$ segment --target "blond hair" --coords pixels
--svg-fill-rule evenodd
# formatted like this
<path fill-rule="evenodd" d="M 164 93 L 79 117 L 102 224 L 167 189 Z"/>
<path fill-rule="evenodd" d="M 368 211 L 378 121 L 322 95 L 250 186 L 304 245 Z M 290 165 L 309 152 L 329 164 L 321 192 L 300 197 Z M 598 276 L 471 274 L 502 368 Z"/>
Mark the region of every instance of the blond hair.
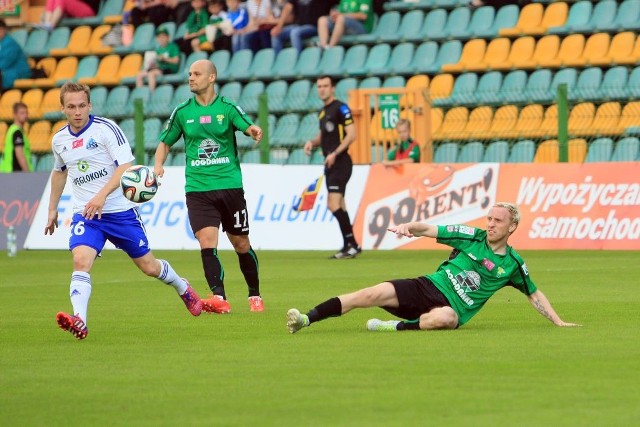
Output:
<path fill-rule="evenodd" d="M 508 210 L 511 216 L 511 219 L 512 223 L 518 225 L 520 220 L 520 212 L 518 206 L 514 204 L 505 202 L 498 202 L 493 205 L 493 207 L 500 207 L 504 208 Z"/>
<path fill-rule="evenodd" d="M 84 92 L 87 96 L 87 100 L 90 104 L 90 89 L 88 85 L 83 84 L 79 84 L 71 81 L 67 81 L 61 88 L 60 93 L 60 102 L 63 107 L 64 105 L 64 97 L 66 93 L 71 93 Z"/>

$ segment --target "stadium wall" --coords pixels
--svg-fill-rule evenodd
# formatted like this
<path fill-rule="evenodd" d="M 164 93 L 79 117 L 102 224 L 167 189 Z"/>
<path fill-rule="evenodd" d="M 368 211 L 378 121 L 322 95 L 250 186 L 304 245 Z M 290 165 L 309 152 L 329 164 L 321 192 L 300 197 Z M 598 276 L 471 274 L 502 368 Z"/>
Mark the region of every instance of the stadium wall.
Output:
<path fill-rule="evenodd" d="M 364 249 L 434 249 L 440 247 L 428 239 L 399 239 L 386 231 L 387 227 L 400 222 L 416 220 L 439 224 L 464 223 L 484 228 L 486 211 L 495 201 L 513 201 L 519 204 L 522 212 L 522 220 L 510 243 L 520 249 L 609 249 L 640 250 L 640 183 L 637 178 L 640 162 L 575 164 L 507 164 L 489 163 L 467 164 L 418 164 L 389 168 L 379 165 L 355 167 L 346 195 L 349 213 L 355 220 L 355 232 Z M 342 244 L 335 220 L 326 208 L 326 187 L 319 193 L 316 205 L 310 212 L 298 213 L 290 209 L 304 188 L 322 174 L 322 166 L 292 166 L 244 164 L 243 169 L 253 247 L 257 249 L 277 249 L 334 250 Z M 168 167 L 158 194 L 152 201 L 140 206 L 153 249 L 198 249 L 197 243 L 189 227 L 184 199 L 184 176 L 182 167 Z M 44 236 L 42 232 L 46 223 L 49 188 L 46 184 L 24 247 L 31 249 L 67 249 L 71 214 L 70 191 L 66 188 L 59 207 L 61 225 L 54 236 Z M 232 249 L 225 237 L 220 239 L 220 249 Z"/>

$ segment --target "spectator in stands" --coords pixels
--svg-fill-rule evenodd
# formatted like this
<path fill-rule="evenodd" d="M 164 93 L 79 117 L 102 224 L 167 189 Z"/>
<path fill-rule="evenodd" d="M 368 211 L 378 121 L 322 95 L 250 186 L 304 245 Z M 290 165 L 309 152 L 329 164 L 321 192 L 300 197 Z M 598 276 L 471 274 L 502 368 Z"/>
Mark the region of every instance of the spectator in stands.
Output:
<path fill-rule="evenodd" d="M 468 6 L 473 9 L 484 6 L 491 6 L 497 9 L 503 6 L 511 4 L 517 4 L 521 7 L 531 2 L 531 0 L 470 0 Z"/>
<path fill-rule="evenodd" d="M 249 18 L 249 22 L 246 33 L 243 36 L 242 47 L 251 49 L 254 53 L 262 49 L 271 48 L 271 37 L 270 30 L 277 24 L 278 20 L 274 15 L 273 10 L 274 9 L 271 0 L 248 0 L 246 5 Z"/>
<path fill-rule="evenodd" d="M 137 5 L 130 12 L 130 22 L 135 27 L 148 22 L 153 23 L 156 28 L 166 21 L 171 12 L 171 8 L 168 5 L 168 0 L 138 0 Z"/>
<path fill-rule="evenodd" d="M 200 46 L 203 43 L 207 41 L 206 34 L 206 28 L 209 22 L 209 15 L 205 6 L 205 0 L 192 0 L 191 5 L 193 9 L 189 15 L 186 22 L 187 31 L 184 35 L 183 38 L 174 40 L 178 45 L 181 51 L 188 55 L 192 52 L 198 52 L 202 50 Z"/>
<path fill-rule="evenodd" d="M 331 10 L 328 16 L 321 16 L 318 20 L 318 28 L 319 46 L 325 48 L 335 46 L 338 44 L 343 34 L 352 35 L 364 34 L 371 31 L 374 17 L 372 7 L 372 0 L 341 0 L 338 7 Z"/>
<path fill-rule="evenodd" d="M 208 42 L 213 45 L 214 50 L 231 50 L 231 37 L 233 33 L 233 27 L 230 20 L 228 19 L 225 0 L 211 0 L 208 4 L 208 10 L 210 14 L 209 22 L 206 28 L 206 35 Z"/>
<path fill-rule="evenodd" d="M 191 0 L 169 0 L 168 5 L 172 10 L 173 20 L 177 27 L 178 27 L 187 20 L 188 16 L 193 9 L 191 5 Z"/>
<path fill-rule="evenodd" d="M 0 88 L 3 90 L 12 88 L 15 80 L 21 78 L 31 78 L 31 70 L 28 64 L 25 54 L 20 46 L 8 33 L 8 29 L 4 20 L 0 19 Z"/>
<path fill-rule="evenodd" d="M 96 16 L 99 10 L 100 4 L 100 0 L 46 0 L 44 13 L 42 23 L 40 27 L 45 29 L 51 31 L 55 28 L 61 19 L 65 16 L 76 18 L 83 18 Z"/>
<path fill-rule="evenodd" d="M 150 91 L 153 92 L 156 87 L 156 80 L 158 76 L 165 74 L 174 74 L 178 72 L 180 61 L 180 51 L 178 46 L 169 40 L 169 33 L 165 26 L 160 26 L 156 31 L 156 36 L 157 46 L 156 50 L 145 53 L 145 59 L 152 58 L 145 62 L 145 69 L 139 72 L 136 78 L 136 87 L 143 87 L 145 77 L 147 78 Z"/>
<path fill-rule="evenodd" d="M 406 119 L 399 119 L 396 125 L 396 130 L 400 141 L 396 146 L 388 152 L 387 159 L 381 163 L 386 166 L 395 166 L 408 163 L 420 163 L 421 149 L 420 144 L 411 138 L 411 122 Z"/>
<path fill-rule="evenodd" d="M 0 165 L 0 173 L 25 172 L 29 172 L 33 170 L 31 160 L 30 145 L 24 127 L 28 120 L 28 109 L 27 105 L 21 102 L 16 102 L 13 106 L 13 112 L 14 122 L 7 130 L 4 143 L 4 156 Z"/>
<path fill-rule="evenodd" d="M 232 51 L 236 52 L 241 49 L 246 48 L 242 45 L 244 33 L 245 35 L 249 22 L 249 16 L 246 9 L 240 6 L 240 0 L 226 0 L 227 10 L 227 17 L 231 23 L 233 28 L 232 43 Z"/>
<path fill-rule="evenodd" d="M 272 46 L 276 53 L 281 50 L 286 42 L 290 42 L 292 46 L 296 48 L 299 53 L 304 49 L 304 40 L 313 37 L 317 35 L 317 24 L 318 20 L 321 16 L 328 15 L 330 11 L 338 2 L 330 0 L 289 0 L 284 7 L 277 24 L 271 31 L 271 40 Z M 293 13 L 293 23 L 287 24 Z"/>

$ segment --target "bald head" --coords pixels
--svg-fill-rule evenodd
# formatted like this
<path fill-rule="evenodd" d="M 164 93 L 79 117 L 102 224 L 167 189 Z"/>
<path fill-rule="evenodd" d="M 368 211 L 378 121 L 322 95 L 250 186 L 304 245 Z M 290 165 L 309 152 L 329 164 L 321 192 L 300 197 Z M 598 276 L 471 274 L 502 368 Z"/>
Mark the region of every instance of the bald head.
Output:
<path fill-rule="evenodd" d="M 193 62 L 190 68 L 190 73 L 197 70 L 202 74 L 209 75 L 214 74 L 212 75 L 217 75 L 217 70 L 213 62 L 207 59 L 201 59 Z"/>
<path fill-rule="evenodd" d="M 194 61 L 189 68 L 189 84 L 191 92 L 197 95 L 200 102 L 206 105 L 215 97 L 215 87 L 214 87 L 217 75 L 217 71 L 215 65 L 208 59 Z"/>

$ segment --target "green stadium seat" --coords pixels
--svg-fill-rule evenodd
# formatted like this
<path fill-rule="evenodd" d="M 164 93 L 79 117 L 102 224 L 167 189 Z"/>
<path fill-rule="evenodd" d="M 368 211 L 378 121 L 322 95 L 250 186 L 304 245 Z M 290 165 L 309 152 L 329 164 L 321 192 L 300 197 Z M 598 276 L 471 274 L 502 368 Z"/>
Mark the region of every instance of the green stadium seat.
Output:
<path fill-rule="evenodd" d="M 297 80 L 289 85 L 285 99 L 285 110 L 294 112 L 307 110 L 307 102 L 312 85 L 310 80 L 302 79 L 304 80 Z"/>
<path fill-rule="evenodd" d="M 172 98 L 171 103 L 171 108 L 174 108 L 181 103 L 186 100 L 192 97 L 192 93 L 188 84 L 185 83 L 175 88 Z"/>
<path fill-rule="evenodd" d="M 122 56 L 134 52 L 143 53 L 149 50 L 155 50 L 155 27 L 153 23 L 146 22 L 138 26 L 135 30 L 132 43 L 128 46 L 118 46 L 114 47 L 113 52 Z"/>
<path fill-rule="evenodd" d="M 597 67 L 591 67 L 582 70 L 577 79 L 576 84 L 568 94 L 568 99 L 572 101 L 580 101 L 582 100 L 595 101 L 599 100 L 599 89 L 601 85 L 603 76 L 602 70 Z"/>
<path fill-rule="evenodd" d="M 424 19 L 419 31 L 415 31 L 411 34 L 406 35 L 408 40 L 414 42 L 420 42 L 425 40 L 444 39 L 444 30 L 447 20 L 447 12 L 442 9 L 434 9 L 429 12 Z"/>
<path fill-rule="evenodd" d="M 581 0 L 583 1 L 578 1 L 571 5 L 565 25 L 550 28 L 546 31 L 550 34 L 566 35 L 574 31 L 573 28 L 576 27 L 580 28 L 587 25 L 591 16 L 593 7 L 592 2 L 587 0 Z"/>
<path fill-rule="evenodd" d="M 146 118 L 143 123 L 144 135 L 144 146 L 146 151 L 155 151 L 157 147 L 160 135 L 162 131 L 163 123 L 159 118 L 154 117 L 152 118 Z"/>
<path fill-rule="evenodd" d="M 347 74 L 350 76 L 356 76 L 360 77 L 386 74 L 387 68 L 391 54 L 391 48 L 389 44 L 385 43 L 379 43 L 369 49 L 366 59 L 362 67 L 358 69 L 353 69 Z"/>
<path fill-rule="evenodd" d="M 531 140 L 522 140 L 515 143 L 511 149 L 507 163 L 529 163 L 533 162 L 534 157 L 536 148 L 535 143 Z"/>
<path fill-rule="evenodd" d="M 37 160 L 34 170 L 38 172 L 49 172 L 53 170 L 55 159 L 52 153 L 44 153 L 37 156 Z"/>
<path fill-rule="evenodd" d="M 460 41 L 456 40 L 449 40 L 441 45 L 433 63 L 429 66 L 424 67 L 419 67 L 416 71 L 420 73 L 430 73 L 435 74 L 440 73 L 443 65 L 446 64 L 455 64 L 460 60 L 462 49 L 462 45 Z"/>
<path fill-rule="evenodd" d="M 246 76 L 242 73 L 247 73 L 251 66 L 253 59 L 253 52 L 249 49 L 243 49 L 234 53 L 231 58 L 228 68 L 223 76 L 218 76 L 221 81 L 241 80 Z M 242 78 L 238 78 L 238 74 Z"/>
<path fill-rule="evenodd" d="M 586 34 L 596 32 L 599 27 L 612 25 L 617 13 L 617 2 L 614 0 L 602 0 L 594 4 L 593 11 L 588 22 L 584 24 L 571 25 L 571 32 L 576 33 L 584 33 Z"/>
<path fill-rule="evenodd" d="M 267 49 L 262 49 L 255 53 L 251 65 L 247 71 L 247 75 L 244 74 L 244 71 L 234 69 L 233 72 L 237 80 L 247 80 L 260 79 L 267 80 L 273 78 L 273 69 L 276 57 L 275 52 L 272 48 L 265 48 Z"/>
<path fill-rule="evenodd" d="M 296 148 L 291 151 L 287 160 L 287 164 L 292 165 L 309 165 L 311 157 L 305 153 L 303 148 Z"/>
<path fill-rule="evenodd" d="M 414 43 L 404 42 L 395 46 L 392 51 L 389 59 L 384 71 L 384 75 L 395 74 L 410 74 L 411 62 L 414 57 Z"/>
<path fill-rule="evenodd" d="M 438 44 L 433 41 L 427 41 L 421 43 L 417 48 L 411 58 L 412 58 L 410 64 L 405 69 L 408 74 L 420 73 L 424 73 L 436 68 L 436 61 L 438 53 Z M 452 58 L 452 62 L 458 60 Z M 392 70 L 394 66 L 392 62 Z M 459 44 L 461 42 L 455 41 Z M 439 71 L 439 66 L 437 68 Z"/>
<path fill-rule="evenodd" d="M 466 6 L 453 9 L 448 15 L 447 22 L 444 28 L 443 27 L 444 38 L 459 39 L 467 38 L 467 30 L 470 26 L 471 14 L 469 7 Z"/>
<path fill-rule="evenodd" d="M 134 103 L 136 99 L 141 99 L 142 101 L 143 110 L 146 112 L 148 107 L 147 108 L 151 95 L 150 90 L 148 86 L 143 86 L 139 87 L 135 87 L 130 91 L 129 98 L 124 111 L 125 117 L 134 117 Z"/>
<path fill-rule="evenodd" d="M 219 92 L 220 96 L 223 96 L 231 100 L 236 103 L 239 101 L 242 91 L 242 85 L 238 82 L 228 82 L 221 87 Z"/>
<path fill-rule="evenodd" d="M 371 76 L 364 79 L 359 83 L 358 88 L 361 89 L 376 89 L 381 87 L 382 83 L 380 78 L 376 76 Z"/>
<path fill-rule="evenodd" d="M 611 138 L 598 138 L 588 143 L 588 150 L 587 155 L 585 161 L 586 163 L 597 162 L 609 162 L 612 154 L 613 142 Z"/>
<path fill-rule="evenodd" d="M 555 73 L 552 80 L 546 98 L 534 100 L 537 102 L 550 102 L 557 98 L 557 89 L 560 84 L 566 84 L 568 93 L 570 93 L 575 86 L 577 81 L 577 70 L 573 68 L 563 68 Z"/>
<path fill-rule="evenodd" d="M 504 78 L 500 89 L 497 93 L 496 96 L 499 102 L 508 104 L 513 103 L 520 103 L 525 101 L 524 93 L 527 82 L 527 73 L 522 70 L 516 70 L 508 73 Z"/>
<path fill-rule="evenodd" d="M 368 54 L 368 48 L 364 45 L 352 45 L 346 52 L 340 68 L 337 70 L 337 74 L 332 74 L 335 75 L 347 77 L 362 70 L 365 64 Z"/>
<path fill-rule="evenodd" d="M 417 29 L 422 27 L 424 19 L 424 11 L 417 9 L 408 12 L 403 15 L 398 29 L 392 33 L 387 31 L 379 36 L 378 42 L 395 43 L 393 44 L 406 41 L 410 39 Z M 359 36 L 358 40 L 360 40 Z"/>
<path fill-rule="evenodd" d="M 628 83 L 626 87 L 626 92 L 627 90 L 626 96 L 627 98 L 636 99 L 640 98 L 640 66 L 634 68 L 631 72 L 629 76 Z"/>
<path fill-rule="evenodd" d="M 186 164 L 186 158 L 185 153 L 181 152 L 173 152 L 169 161 L 171 166 L 185 166 Z"/>
<path fill-rule="evenodd" d="M 318 83 L 314 82 L 311 89 L 309 93 L 309 97 L 307 100 L 307 109 L 313 111 L 318 111 L 322 108 L 323 104 L 318 95 L 317 88 L 317 84 Z M 338 89 L 341 83 L 346 80 L 354 83 L 356 89 L 357 87 L 357 80 L 353 78 L 347 78 L 345 79 L 341 79 L 336 86 L 336 98 L 344 102 L 347 102 L 343 99 L 339 98 L 338 93 Z"/>
<path fill-rule="evenodd" d="M 301 118 L 296 135 L 296 139 L 300 144 L 304 144 L 308 140 L 315 138 L 319 132 L 319 128 L 318 113 L 309 113 Z"/>
<path fill-rule="evenodd" d="M 305 48 L 298 56 L 295 65 L 290 69 L 283 69 L 279 75 L 279 78 L 283 78 L 287 79 L 292 78 L 308 78 L 316 76 L 322 53 L 322 49 L 316 46 L 311 46 Z"/>
<path fill-rule="evenodd" d="M 259 148 L 257 149 L 252 149 L 247 151 L 242 155 L 241 159 L 242 163 L 258 164 L 261 163 L 261 152 Z"/>
<path fill-rule="evenodd" d="M 300 145 L 298 142 L 296 135 L 300 122 L 300 118 L 298 114 L 293 113 L 289 113 L 280 117 L 277 121 L 274 132 L 270 136 L 270 146 L 285 147 L 292 147 Z"/>
<path fill-rule="evenodd" d="M 478 8 L 474 11 L 468 26 L 464 32 L 459 35 L 463 38 L 468 38 L 477 37 L 484 32 L 489 31 L 495 19 L 495 8 L 491 6 L 483 6 Z"/>
<path fill-rule="evenodd" d="M 478 76 L 474 73 L 463 73 L 456 78 L 450 97 L 434 99 L 432 104 L 437 107 L 446 107 L 462 105 L 470 105 L 474 104 L 475 98 L 475 93 L 478 83 Z"/>
<path fill-rule="evenodd" d="M 242 89 L 241 94 L 238 100 L 238 103 L 245 112 L 251 114 L 258 112 L 259 102 L 259 95 L 263 93 L 265 89 L 265 84 L 261 81 L 252 81 L 244 85 Z"/>
<path fill-rule="evenodd" d="M 288 158 L 289 154 L 288 150 L 284 149 L 271 149 L 269 152 L 269 163 L 272 164 L 279 165 L 283 165 L 287 163 Z"/>
<path fill-rule="evenodd" d="M 490 105 L 499 103 L 500 101 L 498 94 L 501 88 L 503 78 L 501 73 L 497 71 L 491 71 L 482 75 L 478 81 L 477 88 L 474 92 L 473 97 L 473 103 L 480 105 Z"/>
<path fill-rule="evenodd" d="M 107 100 L 108 94 L 107 88 L 103 86 L 96 86 L 91 88 L 90 93 L 92 109 L 92 114 L 99 116 L 105 116 L 105 108 Z"/>
<path fill-rule="evenodd" d="M 25 45 L 24 52 L 27 57 L 43 57 L 49 55 L 49 51 L 46 47 L 49 36 L 49 31 L 42 29 L 35 29 L 30 32 Z"/>
<path fill-rule="evenodd" d="M 312 154 L 310 164 L 315 165 L 320 165 L 324 164 L 325 159 L 321 149 L 317 149 L 312 152 Z"/>
<path fill-rule="evenodd" d="M 9 35 L 10 35 L 22 49 L 24 52 L 29 33 L 26 29 L 22 28 L 18 28 L 11 31 Z"/>
<path fill-rule="evenodd" d="M 394 35 L 398 32 L 401 19 L 400 13 L 396 11 L 384 12 L 377 23 L 369 34 L 362 34 L 357 37 L 357 43 L 373 44 L 382 41 L 384 37 L 389 37 Z"/>
<path fill-rule="evenodd" d="M 547 69 L 541 69 L 533 72 L 529 77 L 524 91 L 522 100 L 525 100 L 529 102 L 541 102 L 537 100 L 548 100 L 549 87 L 551 86 L 552 75 L 551 71 Z"/>
<path fill-rule="evenodd" d="M 169 117 L 176 105 L 171 103 L 174 91 L 174 87 L 169 84 L 163 84 L 155 88 L 154 92 L 151 95 L 147 104 L 145 104 L 145 112 L 146 116 L 161 117 Z"/>
<path fill-rule="evenodd" d="M 127 104 L 129 100 L 130 90 L 127 86 L 120 85 L 113 88 L 109 91 L 105 105 L 105 116 L 117 120 L 126 117 Z"/>
<path fill-rule="evenodd" d="M 292 77 L 291 73 L 295 68 L 298 57 L 297 49 L 290 47 L 292 48 L 286 48 L 281 50 L 276 57 L 270 70 L 268 70 L 266 74 L 256 74 L 256 78 L 271 79 L 278 79 L 285 78 L 285 76 Z"/>
<path fill-rule="evenodd" d="M 482 161 L 484 154 L 484 146 L 481 142 L 475 141 L 463 143 L 460 151 L 456 160 L 457 163 L 478 163 Z"/>
<path fill-rule="evenodd" d="M 448 142 L 440 144 L 435 148 L 434 157 L 434 163 L 455 163 L 458 157 L 459 147 L 457 143 L 453 142 Z"/>
<path fill-rule="evenodd" d="M 216 50 L 210 55 L 209 59 L 213 62 L 216 67 L 217 73 L 217 80 L 224 80 L 224 76 L 228 71 L 229 64 L 231 59 L 231 53 L 227 50 Z"/>
<path fill-rule="evenodd" d="M 402 76 L 390 76 L 392 77 L 387 77 L 383 82 L 381 87 L 384 88 L 404 88 L 406 84 L 406 79 Z"/>
<path fill-rule="evenodd" d="M 621 66 L 611 68 L 606 71 L 596 94 L 596 99 L 605 100 L 618 100 L 627 98 L 626 90 L 629 78 L 629 73 L 628 68 Z"/>
<path fill-rule="evenodd" d="M 268 97 L 268 101 L 269 111 L 272 113 L 281 113 L 286 111 L 286 104 L 285 100 L 288 88 L 287 82 L 283 80 L 277 80 L 269 83 L 266 88 L 266 92 Z"/>
<path fill-rule="evenodd" d="M 640 150 L 640 143 L 637 137 L 626 137 L 619 140 L 615 145 L 610 161 L 614 162 L 627 161 L 636 161 L 638 157 Z"/>
<path fill-rule="evenodd" d="M 501 7 L 497 12 L 492 25 L 488 28 L 478 28 L 473 36 L 480 38 L 487 38 L 496 37 L 498 34 L 500 29 L 513 27 L 516 25 L 519 15 L 519 9 L 518 5 L 511 4 Z"/>
<path fill-rule="evenodd" d="M 482 162 L 500 163 L 506 163 L 508 159 L 509 155 L 509 146 L 508 142 L 504 141 L 496 141 L 489 144 L 486 148 L 483 155 Z"/>
<path fill-rule="evenodd" d="M 135 122 L 133 118 L 127 118 L 118 123 L 118 124 L 128 141 L 131 147 L 135 148 L 136 144 L 135 137 Z"/>
<path fill-rule="evenodd" d="M 615 18 L 610 22 L 604 22 L 596 24 L 596 30 L 598 31 L 617 32 L 625 30 L 640 30 L 640 2 L 636 0 L 624 0 L 619 6 Z"/>
<path fill-rule="evenodd" d="M 322 75 L 339 75 L 340 71 L 345 55 L 345 51 L 343 46 L 338 45 L 324 50 L 317 68 L 313 76 Z"/>
<path fill-rule="evenodd" d="M 336 92 L 335 90 L 336 98 L 339 100 L 346 103 L 348 102 L 348 92 L 358 87 L 358 82 L 355 78 L 351 78 L 347 77 L 340 80 L 336 85 Z M 310 97 L 313 97 L 314 92 L 317 99 L 317 88 L 314 86 L 311 91 Z M 318 108 L 310 108 L 313 110 L 319 110 L 321 107 L 321 103 Z"/>

